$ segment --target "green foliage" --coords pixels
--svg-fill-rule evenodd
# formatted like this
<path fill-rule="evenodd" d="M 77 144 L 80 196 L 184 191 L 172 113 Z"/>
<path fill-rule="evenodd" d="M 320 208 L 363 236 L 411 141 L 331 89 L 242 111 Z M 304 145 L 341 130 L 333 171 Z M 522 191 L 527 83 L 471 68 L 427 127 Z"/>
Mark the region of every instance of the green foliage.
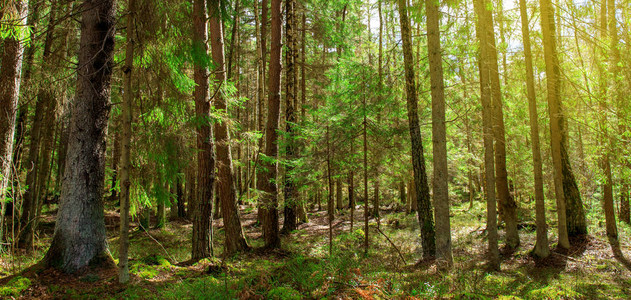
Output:
<path fill-rule="evenodd" d="M 4 286 L 0 287 L 0 296 L 5 297 L 17 297 L 32 284 L 30 279 L 18 276 L 12 279 Z"/>

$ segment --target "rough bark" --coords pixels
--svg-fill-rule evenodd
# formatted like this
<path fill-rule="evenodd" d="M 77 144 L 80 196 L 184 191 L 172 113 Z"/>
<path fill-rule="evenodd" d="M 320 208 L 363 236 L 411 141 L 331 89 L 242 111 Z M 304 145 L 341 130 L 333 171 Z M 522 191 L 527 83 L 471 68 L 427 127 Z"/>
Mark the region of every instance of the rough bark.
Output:
<path fill-rule="evenodd" d="M 4 225 L 4 215 L 6 204 L 5 200 L 11 171 L 14 137 L 15 125 L 20 89 L 22 64 L 24 49 L 24 44 L 20 41 L 12 38 L 8 38 L 3 41 L 3 53 L 1 57 L 0 88 L 0 242 L 3 241 Z M 20 26 L 24 26 L 26 22 L 26 17 L 28 13 L 28 9 L 26 1 L 21 1 L 17 0 L 15 4 L 18 18 L 15 25 Z"/>
<path fill-rule="evenodd" d="M 123 80 L 124 88 L 121 120 L 120 163 L 121 163 L 120 170 L 120 221 L 119 254 L 119 283 L 127 283 L 129 280 L 129 266 L 128 261 L 129 235 L 130 185 L 131 147 L 133 104 L 133 94 L 132 81 L 134 68 L 133 64 L 135 40 L 134 35 L 136 7 L 136 0 L 128 0 L 128 6 L 129 14 L 127 18 L 125 65 L 123 69 Z"/>
<path fill-rule="evenodd" d="M 568 236 L 569 230 L 569 220 L 566 216 L 566 199 L 564 173 L 565 165 L 564 161 L 567 161 L 567 154 L 564 150 L 563 140 L 562 142 L 563 118 L 561 104 L 559 82 L 560 84 L 560 72 L 556 46 L 554 11 L 550 0 L 540 0 L 541 16 L 541 24 L 544 48 L 544 56 L 546 68 L 548 110 L 550 121 L 550 139 L 554 172 L 554 181 L 557 206 L 558 230 L 558 247 L 568 249 L 570 245 Z"/>
<path fill-rule="evenodd" d="M 485 0 L 474 0 L 474 7 L 477 17 L 476 31 L 480 45 L 479 63 L 480 79 L 480 99 L 482 103 L 483 119 L 484 158 L 485 176 L 486 184 L 484 188 L 487 199 L 487 224 L 488 254 L 488 267 L 492 270 L 500 270 L 500 263 L 498 243 L 497 216 L 497 207 L 495 191 L 495 160 L 493 147 L 494 137 L 493 126 L 492 93 L 490 53 L 495 49 L 490 49 L 486 27 L 492 26 L 486 17 L 487 3 Z"/>
<path fill-rule="evenodd" d="M 400 19 L 401 32 L 405 65 L 407 104 L 409 126 L 409 130 L 411 138 L 411 150 L 414 175 L 414 185 L 417 191 L 416 196 L 418 203 L 418 218 L 421 229 L 422 240 L 423 258 L 428 259 L 434 258 L 436 253 L 435 234 L 432 206 L 429 191 L 428 181 L 426 172 L 419 118 L 418 115 L 418 97 L 416 89 L 414 66 L 412 48 L 410 22 L 408 16 L 408 12 L 407 5 L 405 0 L 398 0 L 398 7 Z"/>
<path fill-rule="evenodd" d="M 211 256 L 211 245 L 212 225 L 211 221 L 215 163 L 211 136 L 212 136 L 210 120 L 209 77 L 208 67 L 204 62 L 208 52 L 207 10 L 206 0 L 195 0 L 193 4 L 193 33 L 192 40 L 194 53 L 198 56 L 194 62 L 194 80 L 196 84 L 193 94 L 195 102 L 195 111 L 198 124 L 197 129 L 197 176 L 195 204 L 191 212 L 193 223 L 192 250 L 192 260 L 197 260 Z"/>
<path fill-rule="evenodd" d="M 269 91 L 267 120 L 265 130 L 265 159 L 261 161 L 261 170 L 257 184 L 258 189 L 262 191 L 261 200 L 259 211 L 262 215 L 263 236 L 266 248 L 279 248 L 281 243 L 279 235 L 277 186 L 276 184 L 277 166 L 276 159 L 278 155 L 278 129 L 280 113 L 280 91 L 281 69 L 281 29 L 282 25 L 281 0 L 271 0 L 271 45 L 269 75 Z"/>
<path fill-rule="evenodd" d="M 225 234 L 225 250 L 227 254 L 248 250 L 249 247 L 245 238 L 241 224 L 236 191 L 234 181 L 234 175 L 230 143 L 230 137 L 226 121 L 222 120 L 214 123 L 214 130 L 216 145 L 217 158 L 218 180 L 217 184 L 221 205 Z M 227 112 L 227 102 L 224 95 L 223 89 L 226 82 L 223 30 L 223 24 L 221 20 L 220 5 L 219 0 L 210 0 L 210 25 L 212 56 L 215 67 L 213 76 L 215 88 L 220 90 L 215 95 L 214 102 L 216 110 L 223 112 Z"/>
<path fill-rule="evenodd" d="M 297 147 L 294 135 L 294 128 L 297 121 L 295 110 L 295 105 L 296 97 L 295 90 L 297 82 L 296 61 L 296 56 L 298 52 L 296 48 L 295 35 L 296 30 L 295 13 L 295 1 L 291 0 L 285 0 L 286 26 L 286 55 L 286 77 L 285 110 L 286 124 L 285 128 L 286 132 L 285 137 L 285 153 L 286 159 L 291 161 L 295 158 Z M 294 182 L 293 165 L 290 163 L 285 166 L 284 205 L 284 220 L 282 232 L 289 233 L 297 228 L 297 219 L 296 214 L 298 198 L 297 188 Z"/>
<path fill-rule="evenodd" d="M 534 80 L 533 60 L 532 56 L 527 9 L 525 0 L 519 0 L 520 10 L 522 38 L 524 46 L 524 50 L 526 69 L 526 75 L 527 95 L 529 106 L 530 127 L 531 149 L 533 157 L 535 199 L 536 221 L 536 242 L 533 253 L 536 257 L 545 258 L 549 256 L 550 252 L 548 243 L 543 184 L 542 162 L 540 145 L 538 116 Z"/>
<path fill-rule="evenodd" d="M 445 114 L 446 110 L 445 105 L 444 85 L 441 48 L 440 39 L 440 15 L 438 2 L 434 0 L 426 0 L 428 46 L 431 86 L 432 108 L 432 130 L 433 152 L 433 193 L 435 210 L 436 230 L 436 250 L 437 258 L 445 263 L 450 267 L 453 263 L 451 244 L 450 215 L 448 185 L 449 179 L 447 159 L 446 128 Z"/>
<path fill-rule="evenodd" d="M 99 265 L 113 265 L 113 261 L 108 252 L 104 219 L 103 192 L 107 127 L 110 110 L 110 90 L 113 61 L 115 26 L 115 1 L 111 0 L 98 1 L 88 0 L 83 2 L 76 96 L 70 127 L 65 174 L 61 190 L 60 205 L 51 246 L 43 259 L 46 264 L 68 273 L 75 272 L 85 267 Z"/>

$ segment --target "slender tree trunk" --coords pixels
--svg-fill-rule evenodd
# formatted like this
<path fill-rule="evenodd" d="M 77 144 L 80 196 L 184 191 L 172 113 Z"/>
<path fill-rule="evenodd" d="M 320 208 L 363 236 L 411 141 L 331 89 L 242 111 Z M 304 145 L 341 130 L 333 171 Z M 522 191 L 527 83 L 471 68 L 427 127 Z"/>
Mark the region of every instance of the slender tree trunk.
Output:
<path fill-rule="evenodd" d="M 331 154 L 329 132 L 329 125 L 326 128 L 326 136 L 327 158 L 327 174 L 328 190 L 327 213 L 328 217 L 329 237 L 329 255 L 333 254 L 332 253 L 332 241 L 333 235 L 332 224 L 334 220 L 335 216 L 335 210 L 333 193 L 334 193 L 333 183 L 331 173 Z"/>
<path fill-rule="evenodd" d="M 43 259 L 46 264 L 68 273 L 73 273 L 87 266 L 93 267 L 97 265 L 114 265 L 111 257 L 108 252 L 104 219 L 103 194 L 105 157 L 105 147 L 110 106 L 110 88 L 113 65 L 115 26 L 115 2 L 111 0 L 98 1 L 86 0 L 83 5 L 77 90 L 70 127 L 70 132 L 65 174 L 61 190 L 60 205 L 51 246 Z"/>
<path fill-rule="evenodd" d="M 405 0 L 398 0 L 398 4 L 405 65 L 407 104 L 410 136 L 411 136 L 413 170 L 414 172 L 414 182 L 418 204 L 418 217 L 421 229 L 423 254 L 423 259 L 430 259 L 434 258 L 436 254 L 435 233 L 433 215 L 433 211 L 431 202 L 425 164 L 420 126 L 417 107 L 418 103 L 418 96 L 416 90 L 410 26 L 407 5 Z"/>
<path fill-rule="evenodd" d="M 211 223 L 215 163 L 211 136 L 209 90 L 209 71 L 202 58 L 206 56 L 208 52 L 207 8 L 206 0 L 195 0 L 193 4 L 193 50 L 200 55 L 194 63 L 194 79 L 196 84 L 194 93 L 196 117 L 199 123 L 197 130 L 197 176 L 195 204 L 191 212 L 193 223 L 192 250 L 192 260 L 197 260 L 211 256 L 212 221 Z"/>
<path fill-rule="evenodd" d="M 568 220 L 566 217 L 566 195 L 564 192 L 564 165 L 563 160 L 567 160 L 567 156 L 564 156 L 562 136 L 563 124 L 563 120 L 559 87 L 560 81 L 560 68 L 557 55 L 556 44 L 554 15 L 554 11 L 550 0 L 540 0 L 541 14 L 541 24 L 544 48 L 544 55 L 546 67 L 547 86 L 548 96 L 548 109 L 550 120 L 550 130 L 552 157 L 554 168 L 554 178 L 558 220 L 558 248 L 567 249 L 570 247 L 568 236 Z"/>
<path fill-rule="evenodd" d="M 550 252 L 548 242 L 543 185 L 543 181 L 542 162 L 540 144 L 537 106 L 534 82 L 534 75 L 529 28 L 529 23 L 526 4 L 525 0 L 519 0 L 521 20 L 522 38 L 524 45 L 524 50 L 526 69 L 527 96 L 529 104 L 530 127 L 531 147 L 533 158 L 535 193 L 536 227 L 536 242 L 533 253 L 536 257 L 543 258 L 549 257 Z"/>
<path fill-rule="evenodd" d="M 258 189 L 262 191 L 262 202 L 259 211 L 262 215 L 263 235 L 265 243 L 265 247 L 271 249 L 280 247 L 280 243 L 277 205 L 278 207 L 278 194 L 276 182 L 277 172 L 277 162 L 269 163 L 269 160 L 275 160 L 278 155 L 278 129 L 280 113 L 280 90 L 281 68 L 281 29 L 282 25 L 281 0 L 272 0 L 271 5 L 272 22 L 271 27 L 272 38 L 271 43 L 268 109 L 267 123 L 265 130 L 265 150 L 266 160 L 261 161 L 261 168 L 267 170 L 260 172 L 258 182 Z"/>
<path fill-rule="evenodd" d="M 130 190 L 131 183 L 130 179 L 132 122 L 134 92 L 133 94 L 132 81 L 134 68 L 133 64 L 135 40 L 134 35 L 136 12 L 136 0 L 128 0 L 129 15 L 127 16 L 126 49 L 126 54 L 125 65 L 123 69 L 123 82 L 124 86 L 123 101 L 121 117 L 121 131 L 120 152 L 121 156 L 120 181 L 120 221 L 119 254 L 119 282 L 123 284 L 129 282 L 128 248 L 129 250 L 129 235 L 128 237 L 129 228 Z"/>
<path fill-rule="evenodd" d="M 493 148 L 493 128 L 492 93 L 490 53 L 493 49 L 489 49 L 490 45 L 488 42 L 487 27 L 492 26 L 486 17 L 488 13 L 487 8 L 488 3 L 484 0 L 474 0 L 474 7 L 478 18 L 476 26 L 476 30 L 480 44 L 480 57 L 479 62 L 481 99 L 483 110 L 483 127 L 484 145 L 485 151 L 484 156 L 485 178 L 485 189 L 487 200 L 487 222 L 488 244 L 488 265 L 491 270 L 500 270 L 500 263 L 498 243 L 497 216 L 497 210 L 495 192 L 495 160 Z"/>
<path fill-rule="evenodd" d="M 436 229 L 436 250 L 437 258 L 445 263 L 450 267 L 453 263 L 451 244 L 450 215 L 450 208 L 448 188 L 449 177 L 447 159 L 445 108 L 444 83 L 443 78 L 442 57 L 440 39 L 440 15 L 438 2 L 432 1 L 425 1 L 426 6 L 427 18 L 428 47 L 431 85 L 432 109 L 432 129 L 434 177 L 433 178 L 433 191 L 435 211 Z"/>
<path fill-rule="evenodd" d="M 216 143 L 218 178 L 218 190 L 221 201 L 222 213 L 226 238 L 225 241 L 225 250 L 227 254 L 248 250 L 249 248 L 241 224 L 236 191 L 234 183 L 234 175 L 230 143 L 230 137 L 227 124 L 224 120 L 223 122 L 214 122 L 214 131 Z M 212 57 L 215 64 L 214 76 L 215 89 L 219 89 L 215 96 L 214 100 L 215 108 L 219 111 L 227 112 L 227 103 L 222 90 L 226 82 L 224 50 L 223 29 L 223 24 L 221 20 L 220 5 L 219 0 L 210 0 L 210 16 L 209 16 L 211 39 Z"/>

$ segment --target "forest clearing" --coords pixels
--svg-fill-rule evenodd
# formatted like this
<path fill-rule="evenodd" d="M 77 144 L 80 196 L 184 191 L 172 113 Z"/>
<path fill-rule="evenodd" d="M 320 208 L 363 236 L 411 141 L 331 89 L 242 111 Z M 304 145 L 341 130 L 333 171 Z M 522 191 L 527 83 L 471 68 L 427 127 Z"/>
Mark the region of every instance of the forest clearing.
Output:
<path fill-rule="evenodd" d="M 0 0 L 0 298 L 18 299 L 631 299 L 631 190 L 631 107 L 627 90 L 631 89 L 630 0 L 300 0 Z"/>

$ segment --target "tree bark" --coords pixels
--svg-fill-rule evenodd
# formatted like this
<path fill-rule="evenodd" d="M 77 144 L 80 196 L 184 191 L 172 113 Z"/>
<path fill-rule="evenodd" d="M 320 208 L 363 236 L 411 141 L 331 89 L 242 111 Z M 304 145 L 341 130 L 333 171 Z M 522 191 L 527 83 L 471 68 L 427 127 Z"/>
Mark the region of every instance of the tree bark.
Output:
<path fill-rule="evenodd" d="M 212 222 L 211 221 L 215 163 L 213 149 L 210 117 L 209 80 L 209 70 L 204 58 L 208 56 L 208 48 L 207 9 L 206 0 L 195 0 L 193 4 L 193 50 L 196 56 L 194 63 L 194 80 L 196 84 L 193 96 L 195 101 L 195 108 L 198 125 L 197 132 L 197 176 L 195 204 L 191 212 L 193 220 L 192 253 L 192 260 L 196 261 L 211 255 Z"/>
<path fill-rule="evenodd" d="M 488 267 L 492 270 L 500 270 L 500 263 L 498 243 L 497 216 L 497 211 L 495 189 L 495 160 L 493 148 L 493 124 L 492 98 L 493 99 L 492 91 L 490 53 L 494 49 L 489 49 L 490 45 L 488 41 L 487 27 L 493 27 L 486 17 L 488 13 L 487 8 L 488 3 L 484 0 L 474 0 L 474 8 L 478 18 L 476 26 L 476 31 L 480 45 L 479 63 L 480 79 L 480 99 L 482 103 L 483 111 L 483 128 L 484 146 L 485 150 L 484 157 L 485 176 L 486 182 L 485 189 L 487 200 L 487 221 L 488 249 Z"/>
<path fill-rule="evenodd" d="M 536 227 L 536 242 L 533 253 L 536 257 L 545 258 L 549 256 L 550 252 L 548 242 L 543 185 L 542 159 L 541 155 L 537 106 L 534 82 L 534 73 L 529 28 L 529 23 L 526 4 L 525 0 L 519 0 L 521 20 L 522 38 L 524 45 L 524 50 L 526 69 L 526 75 L 527 95 L 529 106 L 530 126 L 531 148 L 533 158 L 535 193 Z"/>
<path fill-rule="evenodd" d="M 278 155 L 278 129 L 280 113 L 280 91 L 281 69 L 281 29 L 282 25 L 281 0 L 272 0 L 271 5 L 272 22 L 271 27 L 271 32 L 272 36 L 271 43 L 269 79 L 269 89 L 267 124 L 265 130 L 265 153 L 266 158 L 261 161 L 261 168 L 264 170 L 260 172 L 258 182 L 258 189 L 262 191 L 262 201 L 259 211 L 262 215 L 263 235 L 265 243 L 265 247 L 269 249 L 280 248 L 280 243 L 277 205 L 278 207 L 278 194 L 276 182 L 277 172 L 277 164 L 276 159 Z"/>
<path fill-rule="evenodd" d="M 20 40 L 12 38 L 8 38 L 3 40 L 3 53 L 1 57 L 0 88 L 0 243 L 4 239 L 4 215 L 6 204 L 5 200 L 9 179 L 11 176 L 11 171 L 14 139 L 15 125 L 20 89 L 22 64 L 24 49 L 24 45 Z M 26 1 L 21 1 L 17 0 L 15 5 L 19 19 L 15 21 L 17 26 L 24 26 L 26 23 L 26 18 L 28 14 L 28 9 Z"/>
<path fill-rule="evenodd" d="M 450 215 L 450 208 L 448 188 L 449 176 L 448 170 L 447 155 L 446 133 L 444 84 L 443 73 L 440 37 L 440 15 L 438 2 L 431 0 L 426 0 L 428 46 L 430 73 L 432 105 L 432 125 L 433 159 L 434 174 L 433 179 L 433 191 L 435 211 L 436 229 L 436 250 L 437 258 L 445 263 L 450 267 L 453 263 L 451 244 Z"/>
<path fill-rule="evenodd" d="M 85 0 L 82 13 L 81 38 L 79 55 L 76 100 L 73 106 L 65 174 L 61 190 L 60 204 L 54 233 L 50 248 L 43 259 L 46 264 L 67 273 L 73 273 L 85 267 L 100 265 L 114 265 L 111 257 L 108 252 L 104 219 L 103 192 L 107 127 L 110 110 L 110 89 L 113 61 L 115 26 L 115 1 L 111 0 L 98 1 Z"/>
<path fill-rule="evenodd" d="M 407 103 L 410 137 L 411 135 L 412 157 L 414 176 L 414 185 L 417 191 L 416 196 L 418 203 L 418 217 L 421 229 L 423 254 L 423 259 L 430 259 L 434 258 L 436 254 L 435 233 L 433 215 L 433 211 L 431 202 L 425 164 L 420 126 L 417 107 L 418 103 L 418 97 L 416 89 L 412 48 L 410 22 L 408 16 L 408 12 L 407 5 L 405 0 L 398 0 L 398 7 L 400 19 L 401 32 L 405 65 Z"/>
<path fill-rule="evenodd" d="M 134 68 L 133 64 L 135 40 L 134 35 L 136 12 L 136 0 L 128 0 L 129 15 L 127 16 L 126 49 L 125 65 L 123 69 L 123 82 L 124 86 L 123 101 L 121 116 L 121 128 L 120 169 L 120 221 L 119 254 L 119 282 L 123 284 L 129 282 L 129 267 L 128 260 L 129 238 L 128 234 L 129 230 L 130 188 L 131 184 L 130 179 L 132 122 L 134 92 L 133 94 L 132 81 Z"/>
<path fill-rule="evenodd" d="M 225 234 L 225 250 L 227 254 L 248 250 L 249 247 L 245 238 L 241 224 L 236 191 L 234 183 L 234 175 L 230 143 L 230 137 L 226 121 L 222 120 L 214 122 L 214 131 L 216 143 L 218 178 L 218 190 L 220 198 Z M 227 105 L 223 90 L 226 83 L 223 31 L 223 24 L 221 20 L 220 4 L 218 0 L 210 0 L 210 25 L 212 57 L 215 64 L 214 77 L 215 88 L 219 90 L 216 94 L 214 99 L 215 107 L 219 112 L 223 112 L 227 114 Z"/>
<path fill-rule="evenodd" d="M 550 0 L 540 0 L 541 16 L 541 24 L 544 48 L 544 57 L 546 66 L 548 109 L 550 121 L 550 134 L 553 165 L 554 167 L 554 180 L 557 205 L 558 225 L 558 247 L 565 249 L 570 247 L 568 236 L 569 232 L 569 219 L 566 218 L 566 201 L 564 167 L 564 160 L 567 160 L 567 154 L 564 150 L 564 145 L 562 140 L 563 120 L 559 86 L 560 82 L 560 68 L 557 55 L 555 30 L 554 11 Z"/>

